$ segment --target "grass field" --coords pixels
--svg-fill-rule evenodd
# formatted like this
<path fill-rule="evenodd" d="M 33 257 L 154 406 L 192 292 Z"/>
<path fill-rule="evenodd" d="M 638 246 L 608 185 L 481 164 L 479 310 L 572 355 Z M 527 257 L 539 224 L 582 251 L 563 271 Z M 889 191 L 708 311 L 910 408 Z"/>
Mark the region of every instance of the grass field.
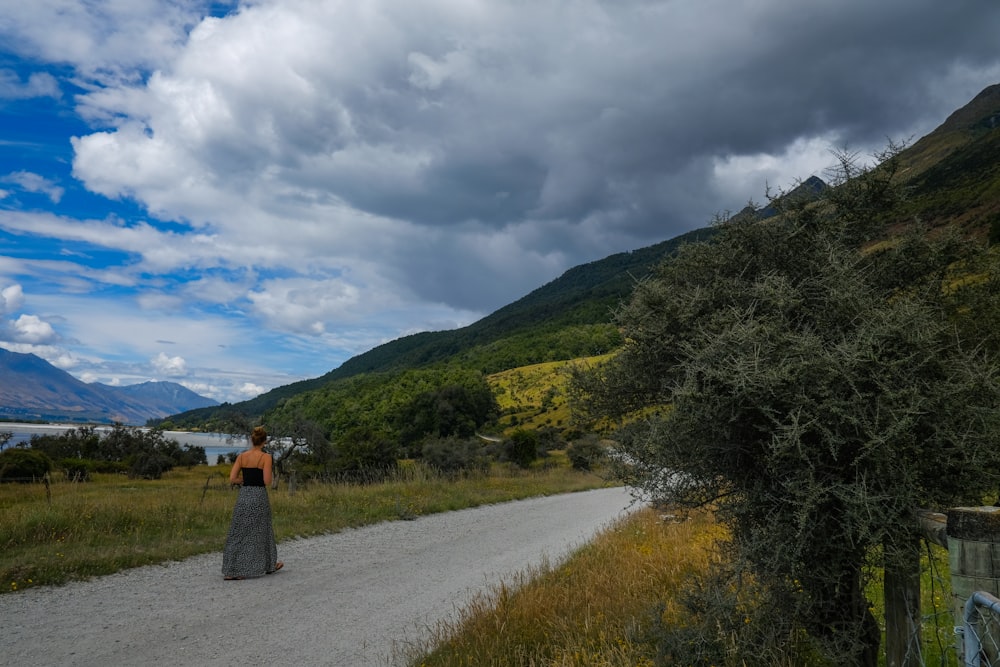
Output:
<path fill-rule="evenodd" d="M 677 594 L 685 580 L 708 566 L 714 540 L 724 533 L 708 513 L 694 513 L 682 522 L 648 508 L 616 523 L 564 563 L 526 571 L 471 601 L 454 624 L 437 627 L 432 643 L 408 658 L 414 666 L 652 666 L 656 654 L 655 627 L 684 621 Z M 176 470 L 155 481 L 133 480 L 117 475 L 96 475 L 92 482 L 0 486 L 0 592 L 10 592 L 221 550 L 236 492 L 227 485 L 227 468 L 202 466 L 189 470 Z M 293 493 L 284 483 L 270 493 L 278 540 L 328 533 L 351 527 L 527 497 L 607 486 L 599 476 L 573 471 L 559 454 L 545 467 L 527 472 L 498 466 L 487 476 L 451 482 L 416 464 L 405 465 L 391 481 L 367 485 L 329 484 L 300 485 Z M 924 665 L 956 665 L 946 550 L 934 547 L 923 558 Z M 881 583 L 876 577 L 868 591 L 878 618 L 882 616 Z"/>
<path fill-rule="evenodd" d="M 137 566 L 182 559 L 197 554 L 222 550 L 236 491 L 229 486 L 227 466 L 199 466 L 191 469 L 170 471 L 160 480 L 135 480 L 119 475 L 94 475 L 92 481 L 0 485 L 0 592 L 11 592 L 32 586 L 57 584 Z M 389 481 L 363 485 L 337 484 L 301 484 L 292 492 L 285 483 L 270 492 L 277 540 L 335 532 L 345 528 L 516 499 L 602 487 L 608 484 L 596 475 L 572 470 L 564 458 L 557 455 L 549 460 L 550 465 L 527 471 L 496 465 L 489 475 L 457 480 L 446 479 L 417 464 L 406 465 Z"/>

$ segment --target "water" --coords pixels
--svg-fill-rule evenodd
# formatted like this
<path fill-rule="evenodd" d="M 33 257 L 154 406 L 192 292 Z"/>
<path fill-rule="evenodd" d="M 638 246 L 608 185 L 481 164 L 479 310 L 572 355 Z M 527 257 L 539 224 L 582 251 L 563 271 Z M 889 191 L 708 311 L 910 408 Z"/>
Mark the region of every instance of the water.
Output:
<path fill-rule="evenodd" d="M 176 440 L 179 444 L 204 447 L 209 465 L 215 465 L 219 456 L 234 451 L 241 451 L 249 447 L 248 442 L 239 440 L 228 442 L 229 436 L 217 433 L 197 433 L 181 431 L 163 431 L 165 438 L 169 440 Z M 8 422 L 0 422 L 0 432 L 9 432 L 14 435 L 7 443 L 7 447 L 22 443 L 28 443 L 32 435 L 58 435 L 78 428 L 80 424 L 43 424 Z M 97 426 L 96 431 L 101 432 L 111 431 L 111 426 Z"/>

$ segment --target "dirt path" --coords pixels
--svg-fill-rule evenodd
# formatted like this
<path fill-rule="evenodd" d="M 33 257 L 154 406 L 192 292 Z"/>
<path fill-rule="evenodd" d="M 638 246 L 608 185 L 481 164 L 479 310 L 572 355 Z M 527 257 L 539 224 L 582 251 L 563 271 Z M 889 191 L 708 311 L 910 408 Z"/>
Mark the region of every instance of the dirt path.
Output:
<path fill-rule="evenodd" d="M 224 581 L 220 573 L 221 554 L 210 554 L 162 566 L 149 566 L 58 588 L 39 588 L 0 596 L 0 665 L 323 665 L 353 667 L 388 665 L 412 643 L 425 639 L 435 623 L 454 614 L 471 594 L 546 559 L 555 563 L 629 509 L 632 501 L 626 489 L 615 488 L 506 503 L 379 525 L 279 544 L 279 557 L 286 567 L 274 575 L 246 581 Z"/>

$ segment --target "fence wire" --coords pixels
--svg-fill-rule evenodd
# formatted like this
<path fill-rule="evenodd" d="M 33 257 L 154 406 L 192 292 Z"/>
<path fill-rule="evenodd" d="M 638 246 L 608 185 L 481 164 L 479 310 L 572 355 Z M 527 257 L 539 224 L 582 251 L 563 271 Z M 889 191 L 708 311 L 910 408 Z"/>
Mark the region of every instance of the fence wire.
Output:
<path fill-rule="evenodd" d="M 925 548 L 921 564 L 921 625 L 919 638 L 910 636 L 905 664 L 926 667 L 1000 667 L 1000 599 L 987 592 L 977 592 L 966 602 L 953 594 L 947 549 L 925 540 Z"/>
<path fill-rule="evenodd" d="M 1000 667 L 1000 599 L 987 592 L 981 591 L 974 593 L 965 606 L 964 621 L 962 632 L 964 647 L 964 664 L 968 667 Z"/>
<path fill-rule="evenodd" d="M 916 662 L 924 667 L 953 667 L 959 665 L 958 643 L 955 634 L 956 621 L 947 549 L 924 539 L 925 549 L 921 564 L 921 636 L 915 644 L 919 646 L 920 656 Z"/>

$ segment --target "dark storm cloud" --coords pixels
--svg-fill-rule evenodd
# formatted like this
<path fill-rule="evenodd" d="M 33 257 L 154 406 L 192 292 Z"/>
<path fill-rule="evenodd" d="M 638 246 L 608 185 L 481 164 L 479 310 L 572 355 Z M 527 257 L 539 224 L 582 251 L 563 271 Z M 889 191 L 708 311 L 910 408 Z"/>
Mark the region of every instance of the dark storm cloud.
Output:
<path fill-rule="evenodd" d="M 867 152 L 929 132 L 988 85 L 1000 82 L 1000 4 L 993 0 L 816 0 L 801 4 L 780 0 L 534 0 L 255 0 L 228 14 L 204 17 L 204 0 L 135 3 L 95 0 L 60 13 L 53 3 L 12 3 L 0 35 L 24 56 L 11 66 L 20 91 L 39 60 L 73 98 L 44 98 L 75 123 L 59 140 L 73 148 L 72 185 L 39 167 L 4 190 L 9 205 L 33 183 L 84 190 L 110 207 L 86 220 L 25 212 L 0 217 L 6 232 L 112 259 L 101 274 L 136 276 L 124 289 L 147 309 L 214 309 L 262 337 L 291 338 L 312 349 L 359 352 L 406 332 L 467 324 L 548 282 L 573 266 L 662 241 L 708 223 L 713 216 L 822 172 L 834 161 L 831 148 Z M 207 348 L 178 342 L 175 349 L 189 364 Z M 159 358 L 160 348 L 144 351 L 145 361 Z M 67 263 L 65 282 L 74 279 L 75 264 Z"/>

